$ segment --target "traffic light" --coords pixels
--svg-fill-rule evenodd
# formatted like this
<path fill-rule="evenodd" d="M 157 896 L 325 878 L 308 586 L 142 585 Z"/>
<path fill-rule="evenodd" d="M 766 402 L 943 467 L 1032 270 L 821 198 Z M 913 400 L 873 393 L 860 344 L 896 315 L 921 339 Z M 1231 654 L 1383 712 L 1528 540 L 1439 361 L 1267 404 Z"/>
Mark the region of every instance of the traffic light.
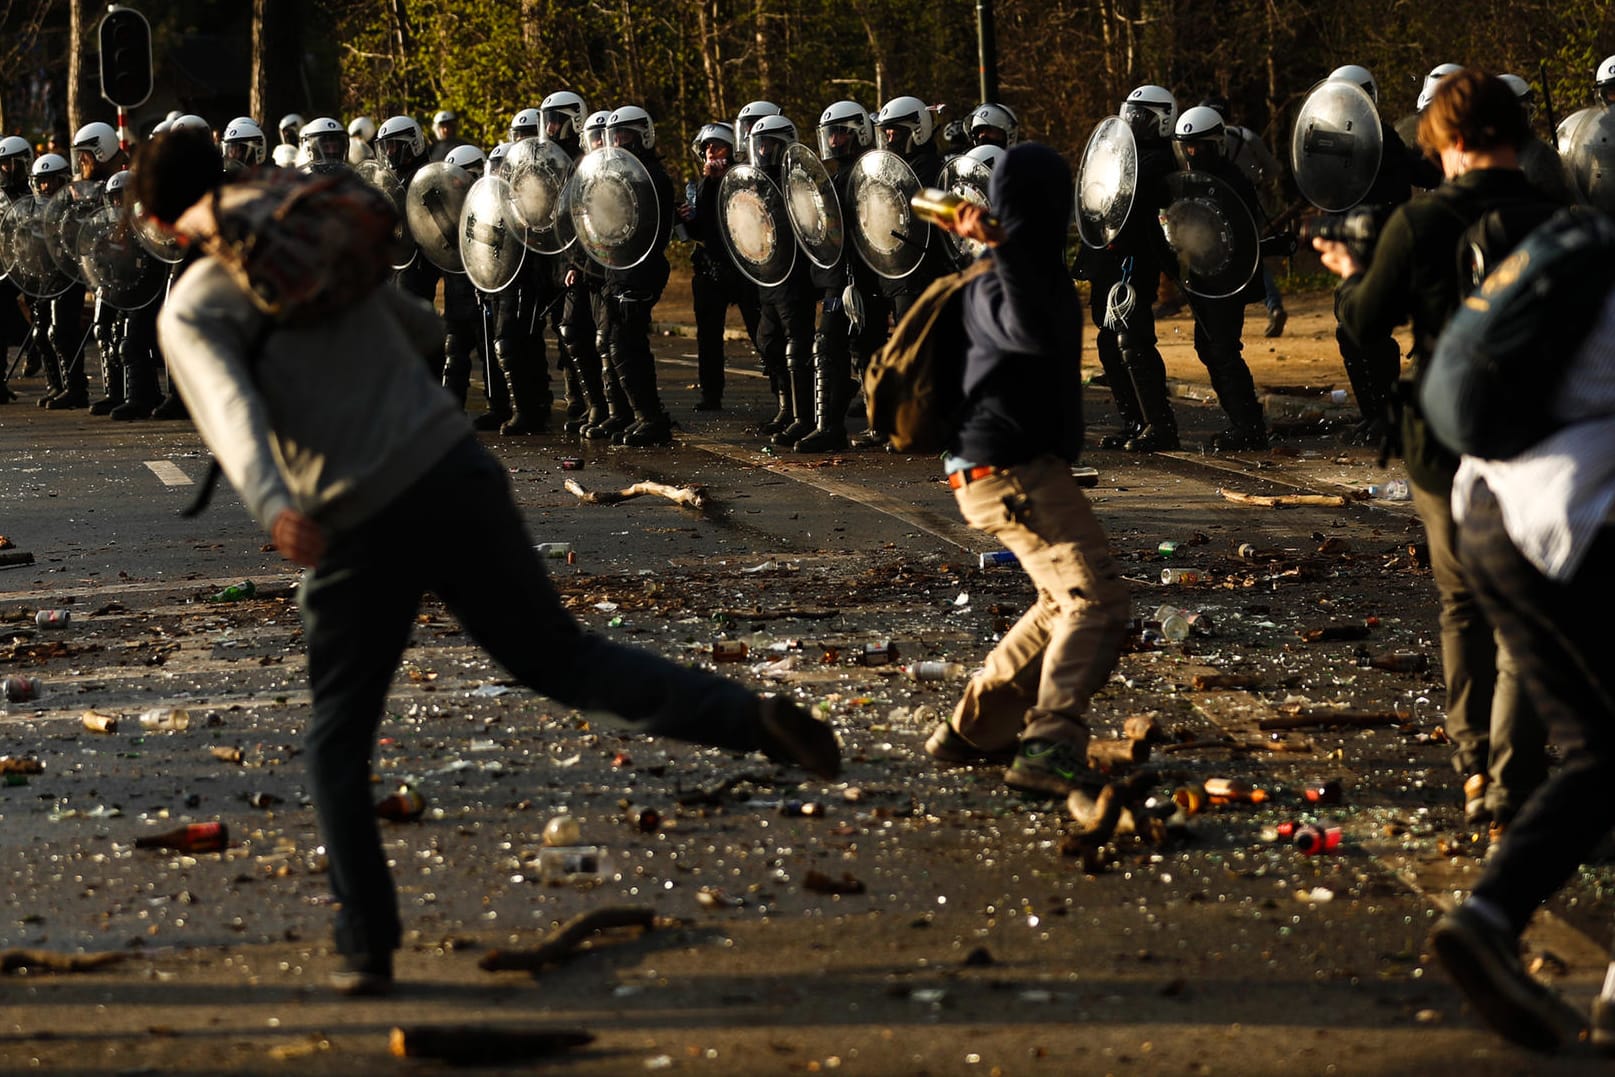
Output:
<path fill-rule="evenodd" d="M 99 26 L 100 72 L 103 98 L 120 108 L 134 108 L 144 103 L 150 95 L 153 87 L 150 26 L 143 14 L 131 8 L 112 5 Z"/>

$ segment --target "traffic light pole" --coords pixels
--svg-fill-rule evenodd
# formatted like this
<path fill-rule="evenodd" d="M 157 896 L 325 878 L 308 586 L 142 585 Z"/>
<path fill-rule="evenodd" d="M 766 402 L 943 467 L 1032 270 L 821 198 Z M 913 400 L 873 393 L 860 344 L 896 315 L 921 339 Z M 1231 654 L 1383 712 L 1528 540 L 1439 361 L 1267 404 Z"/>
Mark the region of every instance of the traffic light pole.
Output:
<path fill-rule="evenodd" d="M 117 131 L 121 150 L 126 152 L 131 148 L 132 142 L 129 129 L 126 109 L 120 105 L 117 110 Z"/>

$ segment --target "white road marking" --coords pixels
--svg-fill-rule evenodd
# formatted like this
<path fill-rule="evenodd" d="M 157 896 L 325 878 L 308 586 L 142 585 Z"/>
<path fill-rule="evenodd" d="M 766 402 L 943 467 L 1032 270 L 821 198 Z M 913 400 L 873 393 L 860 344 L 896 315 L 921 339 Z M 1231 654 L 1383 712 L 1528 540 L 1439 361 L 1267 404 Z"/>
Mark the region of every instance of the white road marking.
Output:
<path fill-rule="evenodd" d="M 145 466 L 154 473 L 165 486 L 177 486 L 194 485 L 193 480 L 189 477 L 175 464 L 169 460 L 149 460 L 144 462 Z"/>

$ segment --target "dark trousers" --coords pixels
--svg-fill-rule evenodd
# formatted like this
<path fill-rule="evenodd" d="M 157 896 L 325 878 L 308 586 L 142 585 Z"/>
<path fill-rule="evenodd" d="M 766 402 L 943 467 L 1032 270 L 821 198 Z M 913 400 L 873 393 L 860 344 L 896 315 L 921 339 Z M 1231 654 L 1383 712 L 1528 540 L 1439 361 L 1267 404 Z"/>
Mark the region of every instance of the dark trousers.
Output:
<path fill-rule="evenodd" d="M 1195 319 L 1194 342 L 1197 357 L 1206 369 L 1221 406 L 1235 429 L 1241 431 L 1265 429 L 1265 421 L 1249 369 L 1243 358 L 1242 334 L 1246 307 L 1240 298 L 1209 299 L 1191 295 L 1187 297 Z"/>
<path fill-rule="evenodd" d="M 643 731 L 743 751 L 757 749 L 757 698 L 736 682 L 586 633 L 562 607 L 516 508 L 501 464 L 469 436 L 381 512 L 351 531 L 331 536 L 329 551 L 304 582 L 301 598 L 314 709 L 306 744 L 316 809 L 330 859 L 332 891 L 338 902 L 336 948 L 346 955 L 381 955 L 399 946 L 400 926 L 396 898 L 374 815 L 369 780 L 378 725 L 423 593 L 435 592 L 477 642 L 514 677 L 564 706 L 611 712 L 638 724 Z M 456 557 L 426 558 L 395 539 L 418 522 L 427 504 Z"/>
<path fill-rule="evenodd" d="M 1429 489 L 1413 485 L 1413 503 L 1425 528 L 1433 577 L 1438 591 L 1442 662 L 1446 693 L 1445 729 L 1454 747 L 1454 765 L 1462 778 L 1481 773 L 1489 777 L 1484 804 L 1498 822 L 1508 824 L 1531 793 L 1546 777 L 1545 731 L 1523 686 L 1510 652 L 1477 598 L 1471 574 L 1460 555 L 1458 529 L 1452 515 L 1450 488 Z"/>
<path fill-rule="evenodd" d="M 1574 577 L 1561 583 L 1548 579 L 1521 555 L 1504 530 L 1500 510 L 1489 489 L 1481 485 L 1460 530 L 1460 552 L 1482 606 L 1504 639 L 1553 741 L 1561 748 L 1564 762 L 1528 798 L 1487 863 L 1474 894 L 1503 910 L 1516 932 L 1523 930 L 1536 908 L 1561 886 L 1615 825 L 1615 671 L 1608 659 L 1608 633 L 1604 612 L 1615 598 L 1615 529 L 1605 527 Z"/>
<path fill-rule="evenodd" d="M 724 334 L 730 305 L 738 306 L 748 335 L 755 344 L 759 329 L 759 309 L 756 289 L 748 282 L 741 282 L 736 273 L 704 270 L 699 264 L 692 276 L 693 307 L 697 330 L 698 381 L 702 400 L 713 403 L 721 402 L 725 383 Z"/>

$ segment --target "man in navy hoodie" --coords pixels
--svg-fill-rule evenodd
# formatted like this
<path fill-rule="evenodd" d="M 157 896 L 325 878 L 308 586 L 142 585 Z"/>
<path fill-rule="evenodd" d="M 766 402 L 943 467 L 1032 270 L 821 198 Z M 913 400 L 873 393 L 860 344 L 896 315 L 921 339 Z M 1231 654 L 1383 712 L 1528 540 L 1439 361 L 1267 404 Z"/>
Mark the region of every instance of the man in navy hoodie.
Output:
<path fill-rule="evenodd" d="M 965 763 L 998 757 L 1010 760 L 1005 781 L 1018 790 L 1057 796 L 1103 783 L 1085 762 L 1089 732 L 1083 717 L 1091 697 L 1108 679 L 1118 656 L 1131 604 L 1106 536 L 1071 472 L 1083 435 L 1080 363 L 1082 328 L 1081 303 L 1063 261 L 1073 190 L 1070 168 L 1057 151 L 1028 142 L 1011 148 L 994 170 L 988 194 L 997 224 L 980 207 L 964 206 L 950 230 L 990 244 L 993 267 L 965 286 L 962 315 L 968 339 L 964 373 L 965 409 L 944 464 L 963 518 L 1013 552 L 1037 589 L 1037 600 L 987 658 L 982 671 L 972 678 L 952 717 L 933 732 L 925 749 L 939 760 Z"/>

